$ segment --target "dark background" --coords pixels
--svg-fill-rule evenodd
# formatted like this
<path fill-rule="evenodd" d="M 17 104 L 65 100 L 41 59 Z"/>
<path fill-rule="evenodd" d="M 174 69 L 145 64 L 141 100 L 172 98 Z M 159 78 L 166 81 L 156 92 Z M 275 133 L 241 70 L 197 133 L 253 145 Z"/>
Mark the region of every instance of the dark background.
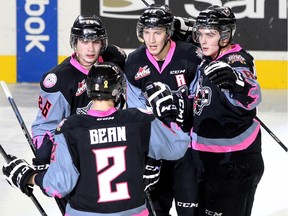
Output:
<path fill-rule="evenodd" d="M 237 30 L 234 38 L 234 42 L 240 43 L 242 47 L 248 50 L 259 51 L 287 51 L 287 19 L 279 19 L 279 14 L 278 9 L 279 1 L 275 0 L 265 0 L 265 14 L 263 19 L 247 18 L 237 19 Z M 100 16 L 107 29 L 109 40 L 109 42 L 117 45 L 123 48 L 134 48 L 138 47 L 139 43 L 136 36 L 136 27 L 137 19 L 130 19 L 116 18 L 102 17 Z M 189 17 L 184 8 L 184 3 L 189 3 L 194 5 L 197 10 L 202 10 L 211 5 L 210 3 L 196 2 L 192 0 L 175 0 L 169 1 L 169 5 L 172 11 L 175 16 Z M 99 16 L 99 9 L 100 5 L 99 0 L 81 0 L 81 14 L 95 14 Z M 241 6 L 231 8 L 236 13 L 240 13 L 246 9 Z M 164 4 L 165 0 L 156 0 L 156 4 Z M 135 13 L 140 15 L 143 10 L 139 11 L 135 11 Z M 223 5 L 228 1 L 222 0 Z M 254 1 L 256 4 L 257 0 Z M 125 12 L 123 12 L 124 16 Z"/>

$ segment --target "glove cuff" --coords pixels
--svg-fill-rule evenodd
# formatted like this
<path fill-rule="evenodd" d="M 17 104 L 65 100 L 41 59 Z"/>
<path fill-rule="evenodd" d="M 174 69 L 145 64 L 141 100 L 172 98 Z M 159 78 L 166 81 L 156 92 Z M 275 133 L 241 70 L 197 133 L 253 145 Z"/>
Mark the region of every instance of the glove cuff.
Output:
<path fill-rule="evenodd" d="M 34 174 L 38 173 L 37 171 L 33 169 L 30 169 L 26 172 L 25 173 L 21 179 L 21 182 L 19 182 L 19 187 L 21 191 L 25 194 L 30 197 L 32 195 L 33 189 L 33 185 L 29 184 L 28 183 L 30 179 Z"/>

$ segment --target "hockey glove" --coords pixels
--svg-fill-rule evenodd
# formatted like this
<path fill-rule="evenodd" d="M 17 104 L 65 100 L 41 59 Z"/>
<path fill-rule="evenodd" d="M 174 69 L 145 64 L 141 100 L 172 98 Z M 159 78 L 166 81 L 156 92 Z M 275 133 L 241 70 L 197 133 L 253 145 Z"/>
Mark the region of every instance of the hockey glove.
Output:
<path fill-rule="evenodd" d="M 176 118 L 176 121 L 180 127 L 181 127 L 184 132 L 189 132 L 192 126 L 193 120 L 193 113 L 192 104 L 189 98 L 188 97 L 188 87 L 186 86 L 182 86 L 176 91 L 172 91 L 173 99 L 174 103 L 178 109 L 178 114 Z"/>
<path fill-rule="evenodd" d="M 214 61 L 216 62 L 212 62 L 204 68 L 204 73 L 211 81 L 213 83 L 219 87 L 220 89 L 235 90 L 240 87 L 240 88 L 244 88 L 244 80 L 241 74 L 231 68 L 230 65 L 224 62 L 220 61 Z"/>
<path fill-rule="evenodd" d="M 112 62 L 120 67 L 123 72 L 125 64 L 125 63 L 127 56 L 127 55 L 124 50 L 119 47 L 115 45 L 110 45 L 108 49 L 105 49 L 101 55 L 105 62 Z"/>
<path fill-rule="evenodd" d="M 191 18 L 179 17 L 175 16 L 174 28 L 174 32 L 171 38 L 174 41 L 184 41 L 189 42 L 187 43 L 193 42 L 192 37 L 192 28 L 195 21 Z"/>
<path fill-rule="evenodd" d="M 169 127 L 171 122 L 175 122 L 178 112 L 177 108 L 173 102 L 173 96 L 172 96 L 170 88 L 166 85 L 160 82 L 153 82 L 155 83 L 148 82 L 145 87 L 146 91 L 145 93 L 149 103 L 152 108 L 154 115 L 159 119 L 165 124 Z"/>
<path fill-rule="evenodd" d="M 155 185 L 159 180 L 162 161 L 160 160 L 156 160 L 149 157 L 147 157 L 146 166 L 145 164 L 145 169 L 143 177 L 144 185 L 144 191 L 148 191 L 147 190 L 151 191 L 154 189 Z"/>
<path fill-rule="evenodd" d="M 2 171 L 6 180 L 12 187 L 19 188 L 22 192 L 28 196 L 32 196 L 31 195 L 33 191 L 33 187 L 32 185 L 28 185 L 28 182 L 31 176 L 37 173 L 24 159 L 20 159 L 10 155 L 11 160 L 9 163 L 5 163 L 2 168 Z"/>

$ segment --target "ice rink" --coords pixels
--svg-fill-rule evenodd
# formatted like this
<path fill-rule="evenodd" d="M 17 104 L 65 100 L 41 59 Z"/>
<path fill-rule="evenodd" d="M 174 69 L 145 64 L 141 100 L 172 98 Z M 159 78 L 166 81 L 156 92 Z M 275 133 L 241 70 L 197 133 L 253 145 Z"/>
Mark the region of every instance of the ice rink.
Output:
<path fill-rule="evenodd" d="M 284 151 L 276 141 L 262 128 L 263 154 L 265 166 L 265 171 L 256 194 L 252 216 L 288 216 L 288 153 Z M 0 143 L 7 152 L 25 159 L 30 163 L 33 155 L 14 113 L 1 87 L 0 88 Z M 258 110 L 258 116 L 275 135 L 288 147 L 287 107 L 287 90 L 263 90 L 263 101 Z M 0 174 L 0 191 L 1 195 L 0 202 L 0 216 L 35 216 L 40 215 L 30 198 L 21 193 L 20 190 L 10 187 L 4 178 L 2 172 Z M 38 84 L 7 84 L 16 102 L 27 127 L 30 132 L 30 126 L 36 115 L 37 108 Z M 38 188 L 34 188 L 34 193 L 44 209 L 49 216 L 61 216 L 60 212 L 53 198 L 46 197 Z M 4 163 L 4 159 L 0 155 L 0 162 L 1 170 Z M 171 213 L 176 216 L 174 208 Z"/>

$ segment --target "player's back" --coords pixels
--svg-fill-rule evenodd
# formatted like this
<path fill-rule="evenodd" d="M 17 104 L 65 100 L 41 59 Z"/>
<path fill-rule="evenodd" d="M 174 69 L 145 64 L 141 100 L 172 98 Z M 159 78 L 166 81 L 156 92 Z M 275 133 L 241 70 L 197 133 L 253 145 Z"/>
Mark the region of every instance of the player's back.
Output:
<path fill-rule="evenodd" d="M 80 209 L 87 211 L 107 213 L 112 213 L 137 208 L 145 204 L 145 200 L 143 180 L 144 158 L 148 151 L 151 123 L 156 118 L 152 115 L 148 115 L 141 112 L 137 109 L 124 110 L 118 111 L 111 114 L 102 112 L 102 118 L 99 112 L 90 110 L 87 115 L 74 115 L 68 118 L 61 129 L 65 137 L 75 166 L 80 172 L 80 177 L 75 190 L 71 195 L 70 204 L 73 208 Z"/>

